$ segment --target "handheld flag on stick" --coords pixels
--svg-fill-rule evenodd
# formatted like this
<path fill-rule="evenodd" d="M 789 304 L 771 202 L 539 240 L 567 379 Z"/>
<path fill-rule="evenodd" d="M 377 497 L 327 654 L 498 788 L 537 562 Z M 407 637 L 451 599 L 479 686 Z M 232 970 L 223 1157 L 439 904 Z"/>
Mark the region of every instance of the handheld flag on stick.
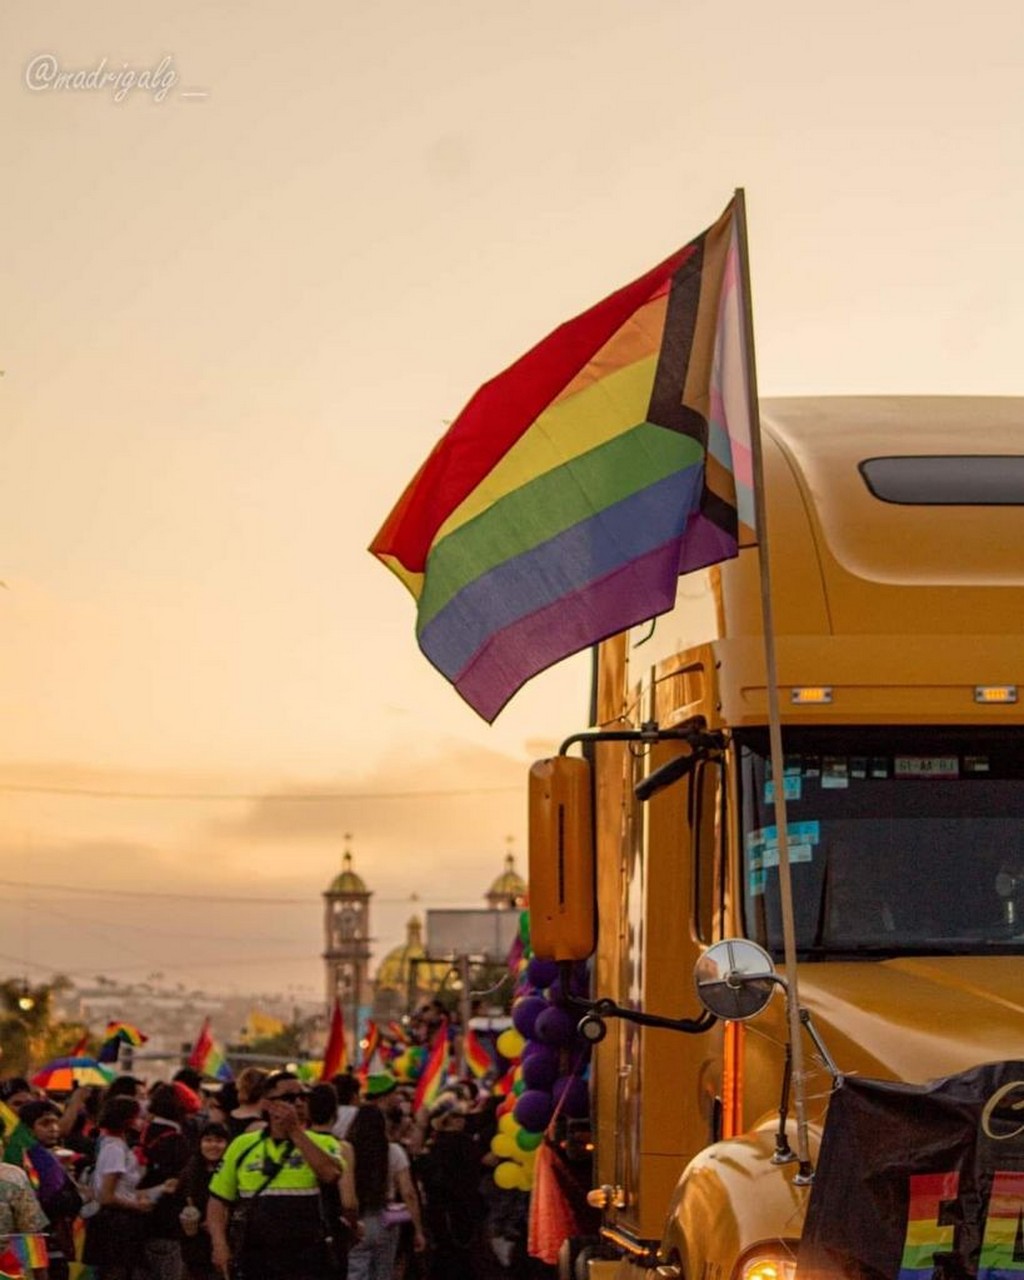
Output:
<path fill-rule="evenodd" d="M 188 1065 L 199 1071 L 204 1075 L 225 1081 L 233 1078 L 232 1072 L 212 1035 L 209 1017 L 206 1017 L 188 1059 Z"/>
<path fill-rule="evenodd" d="M 37 1141 L 32 1131 L 22 1122 L 17 1114 L 7 1103 L 0 1101 L 0 1137 L 2 1141 L 3 1161 L 14 1164 L 20 1164 L 25 1151 Z"/>
<path fill-rule="evenodd" d="M 491 721 L 523 683 L 562 658 L 674 607 L 678 575 L 724 560 L 755 540 L 743 286 L 734 200 L 715 225 L 643 276 L 558 329 L 474 395 L 408 487 L 369 549 L 403 580 L 417 601 L 417 640 L 425 655 L 484 719 Z"/>
<path fill-rule="evenodd" d="M 134 1047 L 140 1047 L 148 1038 L 137 1028 L 130 1024 L 120 1021 L 112 1021 L 107 1024 L 103 1040 L 97 1059 L 102 1063 L 117 1063 L 121 1046 L 125 1044 Z"/>
<path fill-rule="evenodd" d="M 47 1268 L 49 1260 L 45 1239 L 42 1235 L 14 1234 L 8 1236 L 0 1256 L 0 1276 L 8 1280 L 30 1280 L 33 1270 Z"/>
<path fill-rule="evenodd" d="M 430 1107 L 436 1100 L 442 1091 L 447 1072 L 448 1058 L 448 1046 L 447 1023 L 442 1022 L 435 1034 L 434 1041 L 418 1082 L 413 1101 L 413 1110 L 414 1114 L 424 1107 Z"/>
<path fill-rule="evenodd" d="M 88 1031 L 78 1039 L 78 1040 L 69 1052 L 67 1057 L 81 1057 L 88 1055 L 89 1037 Z"/>
<path fill-rule="evenodd" d="M 473 1075 L 479 1079 L 495 1068 L 495 1062 L 482 1038 L 481 1038 L 471 1026 L 466 1032 L 463 1041 L 463 1051 L 466 1063 Z"/>
<path fill-rule="evenodd" d="M 362 1043 L 363 1049 L 361 1062 L 358 1073 L 364 1081 L 371 1072 L 380 1070 L 384 1067 L 378 1051 L 380 1044 L 380 1031 L 375 1021 L 371 1019 L 367 1023 L 365 1038 Z"/>
<path fill-rule="evenodd" d="M 335 999 L 327 1044 L 325 1048 L 323 1062 L 320 1077 L 320 1081 L 330 1081 L 334 1076 L 343 1072 L 347 1064 L 347 1055 L 345 1042 L 343 1017 L 339 1001 Z"/>

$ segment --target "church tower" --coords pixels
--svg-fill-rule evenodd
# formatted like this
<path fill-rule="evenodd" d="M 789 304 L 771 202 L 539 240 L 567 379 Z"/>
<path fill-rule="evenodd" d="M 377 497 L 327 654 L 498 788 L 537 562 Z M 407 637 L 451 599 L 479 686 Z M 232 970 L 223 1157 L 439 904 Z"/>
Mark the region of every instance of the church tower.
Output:
<path fill-rule="evenodd" d="M 525 880 L 516 872 L 514 856 L 510 850 L 506 857 L 504 870 L 492 883 L 484 897 L 490 910 L 519 910 L 526 906 L 528 899 L 528 889 Z"/>
<path fill-rule="evenodd" d="M 367 1011 L 373 998 L 368 973 L 370 954 L 369 904 L 371 895 L 362 878 L 352 870 L 352 855 L 348 847 L 351 837 L 347 835 L 341 870 L 324 893 L 324 952 L 327 1010 L 329 1015 L 335 1000 L 339 1001 L 345 1025 L 350 1061 L 354 1061 L 361 1013 Z"/>

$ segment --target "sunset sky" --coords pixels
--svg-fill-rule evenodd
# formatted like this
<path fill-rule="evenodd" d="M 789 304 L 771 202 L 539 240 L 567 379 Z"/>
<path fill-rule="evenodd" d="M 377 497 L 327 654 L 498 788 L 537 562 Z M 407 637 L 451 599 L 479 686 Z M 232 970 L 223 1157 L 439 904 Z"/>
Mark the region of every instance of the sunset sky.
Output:
<path fill-rule="evenodd" d="M 181 0 L 172 5 L 10 0 L 0 14 L 2 486 L 0 501 L 0 974 L 104 976 L 319 993 L 320 901 L 350 832 L 355 864 L 373 890 L 378 954 L 401 940 L 408 915 L 431 905 L 478 905 L 512 838 L 524 870 L 526 764 L 586 722 L 588 661 L 578 657 L 533 682 L 489 728 L 465 706 L 415 648 L 412 599 L 365 549 L 407 481 L 472 391 L 554 327 L 666 256 L 713 221 L 739 185 L 747 190 L 760 389 L 767 394 L 900 392 L 1022 394 L 1024 8 L 1000 3 L 692 4 L 677 0 L 469 0 L 277 3 Z M 164 60 L 158 88 L 58 88 L 55 74 L 91 70 L 152 75 Z"/>

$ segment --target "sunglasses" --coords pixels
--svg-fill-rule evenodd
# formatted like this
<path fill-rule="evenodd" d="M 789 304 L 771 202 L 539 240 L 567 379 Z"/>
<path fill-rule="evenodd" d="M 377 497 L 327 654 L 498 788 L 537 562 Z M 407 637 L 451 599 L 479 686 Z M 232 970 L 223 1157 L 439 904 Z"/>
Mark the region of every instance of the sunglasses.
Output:
<path fill-rule="evenodd" d="M 302 1091 L 295 1091 L 276 1095 L 268 1096 L 268 1101 L 283 1101 L 292 1103 L 296 1103 L 300 1101 L 306 1102 L 306 1094 Z"/>

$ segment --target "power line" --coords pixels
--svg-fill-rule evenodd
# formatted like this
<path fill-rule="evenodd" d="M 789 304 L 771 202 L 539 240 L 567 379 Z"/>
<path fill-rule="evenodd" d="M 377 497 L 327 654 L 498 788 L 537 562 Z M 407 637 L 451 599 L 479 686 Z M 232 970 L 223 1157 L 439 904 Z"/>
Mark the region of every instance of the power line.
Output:
<path fill-rule="evenodd" d="M 93 897 L 138 898 L 181 901 L 195 903 L 219 903 L 237 905 L 279 906 L 286 905 L 303 906 L 321 909 L 318 893 L 300 897 L 261 897 L 209 894 L 181 893 L 162 891 L 118 889 L 66 884 L 53 884 L 0 879 L 0 887 L 46 892 L 52 892 Z M 373 894 L 373 905 L 392 905 L 440 904 L 457 905 L 459 900 L 451 897 L 427 898 L 414 892 L 400 897 L 386 898 Z"/>
<path fill-rule="evenodd" d="M 63 787 L 6 783 L 0 782 L 0 792 L 16 794 L 40 794 L 78 798 L 159 801 L 180 801 L 199 802 L 222 801 L 290 803 L 349 801 L 383 801 L 472 797 L 522 791 L 521 785 L 451 789 L 398 791 L 392 792 L 267 792 L 255 793 L 233 792 L 150 792 L 110 789 Z"/>

